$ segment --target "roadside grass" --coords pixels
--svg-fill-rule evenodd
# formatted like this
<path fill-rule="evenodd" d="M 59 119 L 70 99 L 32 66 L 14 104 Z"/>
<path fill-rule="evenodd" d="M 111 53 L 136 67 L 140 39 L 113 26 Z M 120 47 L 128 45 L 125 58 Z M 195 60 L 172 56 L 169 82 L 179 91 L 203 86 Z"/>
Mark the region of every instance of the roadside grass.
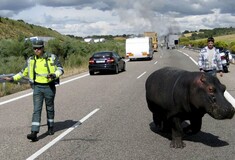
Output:
<path fill-rule="evenodd" d="M 229 34 L 231 35 L 226 35 L 214 37 L 215 41 L 216 42 L 220 41 L 224 41 L 225 43 L 230 44 L 231 42 L 235 42 L 235 34 Z M 205 39 L 200 39 L 194 40 L 197 42 L 205 40 L 206 42 L 207 38 L 203 38 Z"/>
<path fill-rule="evenodd" d="M 227 35 L 216 37 L 215 36 L 215 41 L 223 41 L 229 44 L 229 43 L 234 42 L 235 42 L 235 34 L 230 34 L 232 35 Z"/>

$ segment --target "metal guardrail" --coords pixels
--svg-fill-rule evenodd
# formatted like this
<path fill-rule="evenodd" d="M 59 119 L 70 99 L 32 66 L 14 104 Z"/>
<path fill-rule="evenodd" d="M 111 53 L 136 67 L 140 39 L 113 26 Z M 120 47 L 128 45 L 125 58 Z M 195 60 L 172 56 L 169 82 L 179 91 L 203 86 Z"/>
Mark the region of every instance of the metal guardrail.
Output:
<path fill-rule="evenodd" d="M 0 76 L 0 83 L 2 83 L 2 90 L 5 91 L 6 87 L 6 80 L 3 79 L 6 77 L 11 77 L 15 75 L 13 74 L 3 74 L 1 75 Z"/>

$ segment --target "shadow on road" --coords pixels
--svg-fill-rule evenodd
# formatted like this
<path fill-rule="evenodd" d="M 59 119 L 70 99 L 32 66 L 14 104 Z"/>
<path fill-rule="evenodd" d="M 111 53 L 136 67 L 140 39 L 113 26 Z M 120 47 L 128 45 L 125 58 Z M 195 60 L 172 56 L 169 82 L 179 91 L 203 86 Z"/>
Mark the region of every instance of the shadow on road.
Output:
<path fill-rule="evenodd" d="M 194 142 L 199 142 L 204 144 L 208 146 L 215 147 L 221 147 L 229 145 L 229 143 L 225 141 L 219 139 L 219 137 L 214 135 L 210 133 L 206 133 L 206 132 L 201 131 L 197 133 L 198 134 L 188 136 L 187 134 L 183 139 L 184 140 Z M 157 134 L 161 136 L 170 140 L 171 140 L 171 134 L 169 133 L 164 133 L 160 132 L 158 128 L 155 126 L 154 122 L 152 122 L 149 124 L 151 131 L 152 131 Z"/>
<path fill-rule="evenodd" d="M 67 120 L 66 121 L 60 122 L 55 122 L 54 125 L 54 131 L 57 132 L 61 130 L 67 129 L 71 127 L 79 121 Z M 38 139 L 42 139 L 46 137 L 47 136 L 48 136 L 47 132 L 45 133 L 41 134 L 43 135 L 38 136 Z M 45 125 L 40 125 L 43 126 L 47 126 L 47 124 L 43 124 Z"/>

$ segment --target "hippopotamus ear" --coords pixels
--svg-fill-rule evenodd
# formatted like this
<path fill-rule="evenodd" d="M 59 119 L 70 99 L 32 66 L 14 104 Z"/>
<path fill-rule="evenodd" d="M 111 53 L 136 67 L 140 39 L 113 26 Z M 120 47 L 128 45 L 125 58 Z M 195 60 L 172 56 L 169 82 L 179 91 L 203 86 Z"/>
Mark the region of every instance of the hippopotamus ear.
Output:
<path fill-rule="evenodd" d="M 200 77 L 200 81 L 204 83 L 206 81 L 206 77 L 204 73 L 202 73 Z"/>
<path fill-rule="evenodd" d="M 202 87 L 205 83 L 206 81 L 206 77 L 205 73 L 201 73 L 196 77 L 195 82 L 195 83 L 198 87 Z"/>
<path fill-rule="evenodd" d="M 198 86 L 203 86 L 203 85 L 206 81 L 206 77 L 204 73 L 199 73 L 201 74 L 197 76 L 195 80 L 197 81 L 195 81 L 197 85 Z"/>

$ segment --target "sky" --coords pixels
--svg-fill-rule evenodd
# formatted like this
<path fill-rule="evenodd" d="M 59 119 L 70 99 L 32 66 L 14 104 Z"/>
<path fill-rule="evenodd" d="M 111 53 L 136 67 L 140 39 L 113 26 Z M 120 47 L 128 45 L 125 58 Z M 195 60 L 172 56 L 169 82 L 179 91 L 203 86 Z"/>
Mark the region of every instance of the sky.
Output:
<path fill-rule="evenodd" d="M 209 29 L 225 27 L 235 27 L 235 4 L 234 0 L 0 0 L 0 16 L 16 20 L 22 20 L 27 23 L 41 26 L 55 30 L 62 34 L 83 37 L 95 35 L 112 35 L 135 34 L 142 34 L 148 31 L 153 31 L 158 33 L 158 35 L 166 35 L 170 33 L 178 33 L 186 30 L 191 31 L 197 31 L 200 29 Z"/>

